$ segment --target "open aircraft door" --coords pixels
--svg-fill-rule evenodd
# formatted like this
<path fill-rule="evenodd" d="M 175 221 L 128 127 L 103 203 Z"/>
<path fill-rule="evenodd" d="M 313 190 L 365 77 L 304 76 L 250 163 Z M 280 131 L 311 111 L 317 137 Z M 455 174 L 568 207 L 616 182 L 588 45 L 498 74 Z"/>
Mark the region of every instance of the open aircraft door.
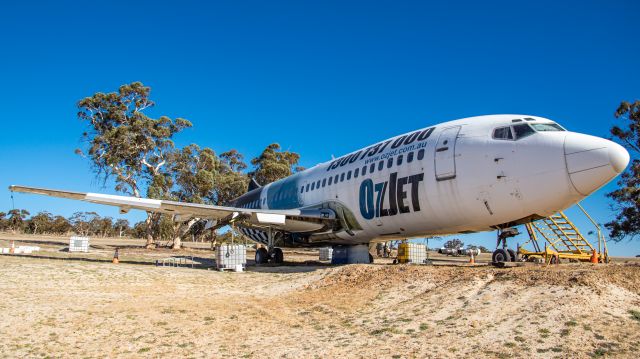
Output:
<path fill-rule="evenodd" d="M 457 136 L 460 130 L 460 126 L 446 128 L 440 133 L 435 150 L 435 171 L 436 179 L 439 181 L 447 180 L 455 178 L 456 174 L 455 159 L 455 147 Z"/>

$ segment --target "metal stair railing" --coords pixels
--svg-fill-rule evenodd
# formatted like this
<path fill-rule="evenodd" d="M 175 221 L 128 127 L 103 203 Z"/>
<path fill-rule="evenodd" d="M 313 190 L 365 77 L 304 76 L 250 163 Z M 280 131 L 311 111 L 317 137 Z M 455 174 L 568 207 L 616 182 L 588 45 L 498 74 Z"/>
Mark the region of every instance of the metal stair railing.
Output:
<path fill-rule="evenodd" d="M 594 252 L 597 253 L 599 262 L 605 263 L 609 262 L 606 240 L 599 226 L 580 204 L 576 204 L 594 226 L 597 232 L 597 252 L 595 246 L 585 237 L 571 220 L 561 211 L 549 217 L 525 224 L 529 235 L 529 239 L 519 247 L 519 253 L 528 256 L 543 256 L 546 258 L 549 254 L 571 259 L 586 261 L 590 260 Z M 533 252 L 527 250 L 521 247 L 529 243 L 532 245 L 534 250 Z M 539 239 L 546 241 L 543 252 Z"/>

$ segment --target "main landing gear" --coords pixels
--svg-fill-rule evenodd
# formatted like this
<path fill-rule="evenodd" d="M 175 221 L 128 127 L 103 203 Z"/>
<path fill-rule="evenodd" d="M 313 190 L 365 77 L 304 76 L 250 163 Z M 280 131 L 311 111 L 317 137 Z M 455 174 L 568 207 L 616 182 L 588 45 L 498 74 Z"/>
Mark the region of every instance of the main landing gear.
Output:
<path fill-rule="evenodd" d="M 283 252 L 281 248 L 275 247 L 275 242 L 274 234 L 271 228 L 268 228 L 268 237 L 267 248 L 261 247 L 256 250 L 255 256 L 255 260 L 256 264 L 265 264 L 270 261 L 275 264 L 283 264 L 284 260 Z"/>
<path fill-rule="evenodd" d="M 267 248 L 261 247 L 256 250 L 255 256 L 255 260 L 256 264 L 265 264 L 270 261 L 275 264 L 282 264 L 284 261 L 282 248 L 273 247 L 270 252 Z"/>

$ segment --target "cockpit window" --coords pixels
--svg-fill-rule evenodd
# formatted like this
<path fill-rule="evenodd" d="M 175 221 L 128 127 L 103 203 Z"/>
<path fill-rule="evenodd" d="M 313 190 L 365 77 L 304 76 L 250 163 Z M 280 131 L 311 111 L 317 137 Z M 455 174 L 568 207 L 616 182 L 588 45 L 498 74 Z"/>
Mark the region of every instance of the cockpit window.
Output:
<path fill-rule="evenodd" d="M 539 132 L 556 131 L 566 131 L 561 126 L 555 123 L 533 123 L 535 124 L 531 124 L 531 125 L 535 130 Z"/>
<path fill-rule="evenodd" d="M 513 128 L 515 135 L 516 140 L 530 135 L 535 133 L 535 131 L 527 124 L 517 124 L 519 125 L 514 125 Z"/>
<path fill-rule="evenodd" d="M 496 128 L 493 133 L 493 137 L 494 139 L 505 140 L 513 140 L 513 136 L 510 127 L 499 127 L 501 128 Z"/>

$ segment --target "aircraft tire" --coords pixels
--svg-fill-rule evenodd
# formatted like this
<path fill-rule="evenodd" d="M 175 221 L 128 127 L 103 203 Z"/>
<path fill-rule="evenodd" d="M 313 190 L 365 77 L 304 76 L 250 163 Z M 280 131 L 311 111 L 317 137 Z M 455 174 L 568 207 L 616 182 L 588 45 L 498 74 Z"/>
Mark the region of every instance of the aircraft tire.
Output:
<path fill-rule="evenodd" d="M 517 261 L 517 257 L 516 252 L 512 249 L 507 249 L 508 252 L 510 256 L 510 260 L 511 262 L 515 262 Z"/>
<path fill-rule="evenodd" d="M 492 257 L 492 261 L 495 263 L 506 262 L 510 262 L 511 260 L 509 252 L 503 249 L 497 249 L 493 252 Z"/>
<path fill-rule="evenodd" d="M 256 264 L 264 264 L 268 262 L 268 253 L 266 249 L 264 248 L 258 248 L 256 251 L 255 256 L 255 260 Z"/>
<path fill-rule="evenodd" d="M 283 252 L 281 248 L 274 248 L 273 251 L 273 257 L 274 263 L 278 264 L 282 264 L 284 261 Z"/>

